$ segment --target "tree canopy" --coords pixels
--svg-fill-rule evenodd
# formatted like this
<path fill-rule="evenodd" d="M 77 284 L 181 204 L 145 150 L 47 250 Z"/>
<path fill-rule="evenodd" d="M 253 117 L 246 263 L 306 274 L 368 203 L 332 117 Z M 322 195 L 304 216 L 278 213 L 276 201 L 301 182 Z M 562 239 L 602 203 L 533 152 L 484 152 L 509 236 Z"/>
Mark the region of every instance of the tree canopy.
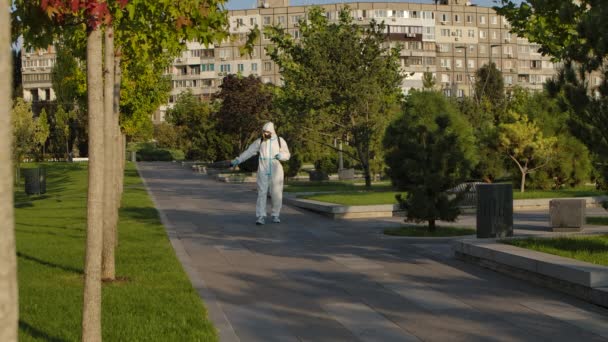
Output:
<path fill-rule="evenodd" d="M 334 137 L 350 143 L 355 149 L 354 157 L 360 162 L 364 170 L 367 185 L 371 185 L 370 163 L 376 154 L 380 154 L 380 143 L 382 134 L 401 98 L 401 82 L 403 78 L 399 66 L 400 47 L 389 48 L 384 31 L 385 26 L 372 20 L 367 28 L 354 22 L 347 7 L 340 11 L 337 22 L 329 22 L 322 8 L 312 7 L 306 19 L 299 22 L 300 39 L 293 38 L 283 27 L 268 27 L 266 32 L 275 46 L 268 49 L 271 58 L 279 65 L 284 82 L 282 93 L 284 108 L 296 121 L 300 138 L 321 141 L 330 146 Z"/>

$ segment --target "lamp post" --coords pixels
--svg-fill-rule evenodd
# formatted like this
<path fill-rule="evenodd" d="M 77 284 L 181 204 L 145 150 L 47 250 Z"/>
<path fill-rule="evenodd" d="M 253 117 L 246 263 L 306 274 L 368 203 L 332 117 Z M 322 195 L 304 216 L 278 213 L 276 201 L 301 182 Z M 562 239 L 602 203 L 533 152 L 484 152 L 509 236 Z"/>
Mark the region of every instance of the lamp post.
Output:
<path fill-rule="evenodd" d="M 470 76 L 468 70 L 467 48 L 467 47 L 463 45 L 459 46 L 456 46 L 455 48 L 464 50 L 464 54 L 465 60 L 464 59 L 465 65 L 465 76 L 467 80 L 468 86 L 468 96 L 472 95 L 471 94 L 471 83 Z"/>

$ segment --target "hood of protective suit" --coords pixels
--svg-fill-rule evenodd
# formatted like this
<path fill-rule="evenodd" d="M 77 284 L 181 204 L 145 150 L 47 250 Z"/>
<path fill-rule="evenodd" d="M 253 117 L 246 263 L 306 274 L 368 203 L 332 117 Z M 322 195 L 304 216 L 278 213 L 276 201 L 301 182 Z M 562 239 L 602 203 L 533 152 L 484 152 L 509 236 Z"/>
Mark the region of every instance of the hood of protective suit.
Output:
<path fill-rule="evenodd" d="M 271 122 L 267 122 L 263 127 L 263 131 L 266 131 L 271 132 L 271 136 L 272 138 L 276 137 L 276 132 L 274 126 L 275 125 Z"/>

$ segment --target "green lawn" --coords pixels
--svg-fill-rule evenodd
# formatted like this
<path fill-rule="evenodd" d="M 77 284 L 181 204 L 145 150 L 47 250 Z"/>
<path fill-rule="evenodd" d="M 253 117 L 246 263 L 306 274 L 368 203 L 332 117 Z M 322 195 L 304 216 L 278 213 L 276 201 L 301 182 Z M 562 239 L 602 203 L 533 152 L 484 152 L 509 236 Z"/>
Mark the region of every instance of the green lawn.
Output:
<path fill-rule="evenodd" d="M 526 191 L 522 193 L 518 191 L 520 190 L 514 189 L 513 194 L 514 199 L 527 199 L 550 198 L 555 198 L 578 197 L 589 197 L 606 195 L 608 193 L 597 190 L 592 186 L 583 186 L 585 187 L 571 188 L 573 189 L 549 190 L 534 190 Z"/>
<path fill-rule="evenodd" d="M 366 205 L 393 204 L 397 203 L 395 196 L 398 192 L 390 191 L 391 187 L 389 184 L 382 184 L 374 185 L 371 191 L 365 192 L 360 186 L 347 183 L 335 182 L 307 185 L 311 189 L 315 189 L 307 191 L 336 191 L 336 193 L 328 194 L 321 194 L 301 197 L 308 199 L 344 205 Z M 606 195 L 606 193 L 596 190 L 592 187 L 579 187 L 581 188 L 545 191 L 528 191 L 521 193 L 515 189 L 513 193 L 514 199 L 560 198 L 569 197 L 576 197 L 599 196 Z M 305 185 L 297 185 L 298 191 L 290 190 L 293 192 L 304 192 Z"/>
<path fill-rule="evenodd" d="M 412 226 L 407 225 L 397 228 L 393 228 L 384 230 L 384 234 L 394 236 L 421 237 L 444 237 L 459 236 L 472 235 L 476 234 L 476 230 L 472 228 L 455 227 L 443 226 L 437 226 L 435 232 L 430 232 L 427 226 Z"/>
<path fill-rule="evenodd" d="M 365 192 L 362 191 L 358 192 L 353 192 L 329 194 L 323 194 L 300 197 L 303 198 L 324 202 L 345 205 L 368 205 L 391 204 L 396 204 L 397 202 L 396 197 L 395 199 L 396 192 L 377 192 L 371 191 Z"/>
<path fill-rule="evenodd" d="M 298 181 L 289 181 L 284 188 L 284 191 L 289 192 L 352 192 L 365 190 L 364 182 L 360 180 L 354 181 L 326 181 L 320 182 Z M 371 191 L 386 191 L 392 189 L 390 182 L 376 182 L 372 184 Z"/>
<path fill-rule="evenodd" d="M 596 225 L 608 225 L 608 217 L 604 216 L 605 217 L 587 217 L 586 220 L 587 224 Z"/>
<path fill-rule="evenodd" d="M 550 254 L 571 258 L 587 262 L 608 266 L 608 235 L 599 235 L 597 236 L 585 236 L 569 237 L 547 238 L 536 238 L 505 240 L 501 242 L 508 244 Z"/>
<path fill-rule="evenodd" d="M 86 216 L 86 201 L 87 175 L 86 164 L 49 164 L 48 169 L 47 195 L 26 198 L 21 185 L 16 194 L 16 231 L 18 259 L 20 310 L 20 341 L 80 341 Z M 121 281 L 103 286 L 103 339 L 107 341 L 217 341 L 217 336 L 202 304 L 177 259 L 159 219 L 158 215 L 132 164 L 127 167 L 122 207 L 120 211 L 119 242 L 117 253 L 117 275 Z"/>

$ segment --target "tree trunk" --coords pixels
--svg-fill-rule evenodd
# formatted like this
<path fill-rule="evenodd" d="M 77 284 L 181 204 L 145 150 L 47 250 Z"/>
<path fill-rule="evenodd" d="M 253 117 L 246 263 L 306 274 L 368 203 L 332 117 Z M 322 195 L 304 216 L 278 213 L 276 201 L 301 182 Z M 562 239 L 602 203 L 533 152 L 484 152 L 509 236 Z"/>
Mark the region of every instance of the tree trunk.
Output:
<path fill-rule="evenodd" d="M 103 227 L 102 275 L 102 279 L 111 281 L 115 279 L 115 242 L 117 218 L 116 193 L 115 179 L 117 172 L 115 159 L 116 131 L 114 124 L 114 54 L 114 40 L 112 26 L 105 29 L 104 41 L 105 45 L 104 54 L 104 132 L 104 186 L 103 204 L 104 208 Z"/>
<path fill-rule="evenodd" d="M 122 193 L 122 184 L 124 176 L 124 163 L 122 162 L 123 154 L 123 138 L 120 127 L 119 112 L 120 114 L 120 101 L 121 75 L 121 50 L 119 46 L 115 51 L 114 60 L 114 71 L 113 119 L 114 131 L 116 144 L 115 145 L 115 156 L 114 163 L 116 172 L 115 174 L 113 186 L 115 187 L 116 227 L 114 237 L 116 247 L 118 244 L 118 230 L 117 230 L 119 219 L 119 209 L 121 205 Z"/>
<path fill-rule="evenodd" d="M 10 18 L 7 9 L 11 7 L 7 0 L 0 0 L 0 27 L 0 78 L 3 82 L 0 82 L 0 341 L 16 342 L 18 338 L 18 300 L 17 267 L 15 247 L 14 224 L 13 188 L 13 166 L 11 148 L 12 144 L 11 115 L 12 57 L 10 51 Z"/>
<path fill-rule="evenodd" d="M 432 219 L 428 221 L 429 223 L 429 231 L 431 232 L 435 232 L 436 230 L 436 221 L 433 219 Z"/>
<path fill-rule="evenodd" d="M 526 174 L 528 174 L 524 171 L 522 171 L 521 183 L 520 188 L 520 192 L 523 193 L 524 193 L 525 189 Z"/>
<path fill-rule="evenodd" d="M 101 341 L 101 272 L 103 225 L 103 184 L 104 162 L 103 82 L 102 57 L 102 30 L 98 28 L 88 33 L 87 41 L 87 79 L 88 101 L 89 139 L 89 167 L 87 213 L 87 225 L 84 292 L 82 328 L 82 341 L 91 342 Z"/>
<path fill-rule="evenodd" d="M 120 208 L 123 189 L 122 187 L 124 176 L 124 162 L 125 158 L 124 151 L 125 146 L 124 139 L 125 139 L 120 128 L 120 94 L 122 74 L 121 69 L 121 48 L 119 47 L 115 51 L 114 72 L 115 72 L 114 79 L 114 122 L 117 136 L 116 155 L 117 171 L 116 178 L 117 196 L 116 201 L 117 208 Z"/>

